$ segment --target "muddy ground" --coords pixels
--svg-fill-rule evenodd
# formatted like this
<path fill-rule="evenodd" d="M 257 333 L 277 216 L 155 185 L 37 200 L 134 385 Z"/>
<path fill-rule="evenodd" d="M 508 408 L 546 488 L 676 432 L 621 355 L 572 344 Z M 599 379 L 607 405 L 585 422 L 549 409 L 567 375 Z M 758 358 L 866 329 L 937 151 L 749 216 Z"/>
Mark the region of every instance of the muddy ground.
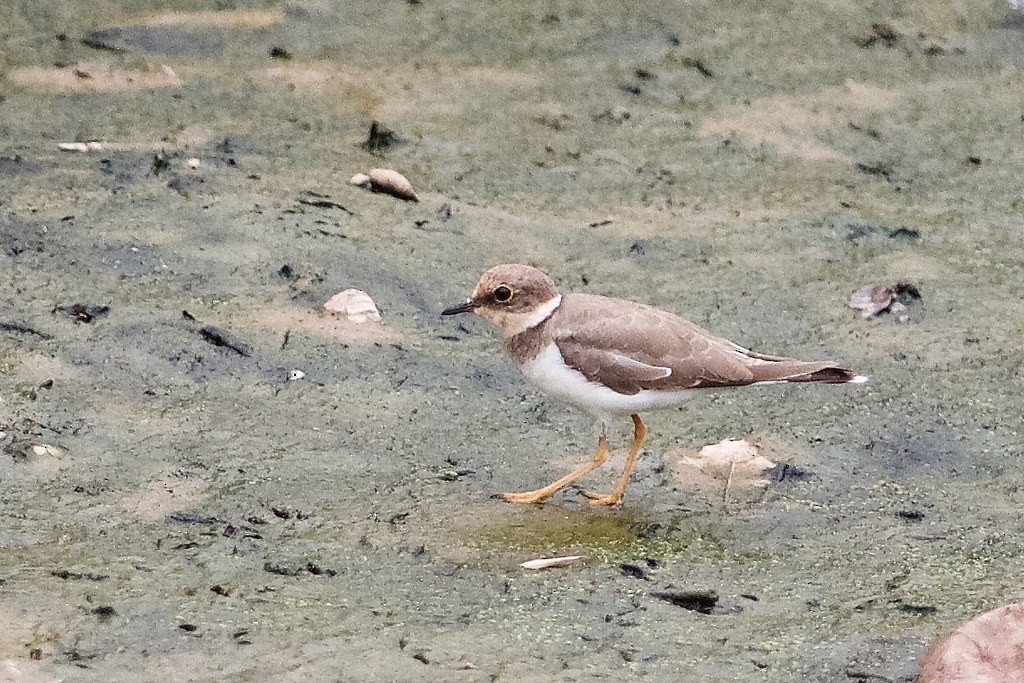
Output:
<path fill-rule="evenodd" d="M 334 2 L 64 2 L 55 8 L 21 0 L 0 6 L 0 621 L 0 658 L 12 680 L 123 681 L 583 681 L 640 677 L 655 681 L 910 681 L 926 643 L 974 614 L 1022 597 L 1021 357 L 1024 194 L 1024 17 L 988 0 L 937 8 L 934 2 L 594 3 Z M 755 349 L 810 358 L 829 357 L 872 377 L 867 386 L 765 387 L 699 397 L 680 409 L 646 416 L 652 434 L 622 509 L 594 510 L 571 489 L 543 506 L 521 508 L 489 499 L 490 493 L 541 486 L 587 457 L 595 435 L 586 417 L 530 388 L 480 320 L 439 318 L 441 308 L 465 299 L 482 270 L 506 260 L 535 263 L 568 289 L 633 298 L 667 308 Z M 693 484 L 677 466 L 682 454 L 728 437 L 754 440 L 779 467 L 758 496 Z M 913 283 L 923 298 L 867 321 L 846 306 L 851 292 L 867 283 Z M 322 320 L 317 307 L 349 286 L 369 291 L 384 315 L 380 325 Z M 410 177 L 422 201 L 410 204 L 347 185 L 350 175 L 383 165 Z M 628 438 L 628 420 L 613 433 L 618 456 L 585 485 L 609 489 Z M 527 573 L 523 560 L 570 553 L 585 557 L 569 568 Z M 361 147 L 375 119 L 400 138 L 379 150 Z M 239 347 L 215 346 L 199 330 L 209 324 L 230 332 Z M 91 141 L 100 149 L 66 153 L 58 143 Z M 654 594 L 703 594 L 678 605 Z"/>

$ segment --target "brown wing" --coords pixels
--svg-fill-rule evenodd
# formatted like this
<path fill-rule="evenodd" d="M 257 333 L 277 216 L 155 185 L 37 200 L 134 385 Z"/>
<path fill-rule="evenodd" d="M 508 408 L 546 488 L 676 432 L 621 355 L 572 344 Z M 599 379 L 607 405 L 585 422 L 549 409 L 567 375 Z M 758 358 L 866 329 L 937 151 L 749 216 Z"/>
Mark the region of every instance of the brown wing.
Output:
<path fill-rule="evenodd" d="M 582 372 L 590 381 L 598 381 L 623 394 L 634 394 L 643 389 L 672 390 L 676 389 L 739 386 L 766 381 L 850 381 L 854 374 L 838 368 L 828 361 L 809 362 L 755 353 L 710 333 L 696 325 L 673 314 L 650 307 L 620 300 L 572 293 L 563 298 L 561 320 L 572 319 L 572 327 L 551 330 L 565 361 Z"/>

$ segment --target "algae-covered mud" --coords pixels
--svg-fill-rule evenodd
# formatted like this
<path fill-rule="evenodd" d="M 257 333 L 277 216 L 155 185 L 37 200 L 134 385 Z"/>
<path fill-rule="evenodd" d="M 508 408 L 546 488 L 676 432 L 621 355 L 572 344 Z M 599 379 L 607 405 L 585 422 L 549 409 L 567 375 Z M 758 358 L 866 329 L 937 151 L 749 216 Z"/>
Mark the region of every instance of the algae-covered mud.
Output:
<path fill-rule="evenodd" d="M 1020 418 L 1024 198 L 1024 17 L 997 2 L 725 3 L 202 2 L 11 2 L 0 5 L 0 675 L 15 680 L 120 681 L 577 681 L 641 677 L 656 681 L 909 681 L 928 642 L 978 613 L 1022 597 Z M 586 417 L 530 388 L 481 321 L 440 319 L 439 310 L 466 299 L 481 271 L 503 261 L 531 262 L 567 289 L 631 298 L 665 308 L 758 351 L 833 360 L 872 378 L 868 385 L 753 388 L 698 397 L 680 409 L 646 415 L 650 436 L 622 509 L 592 509 L 571 489 L 544 506 L 514 507 L 489 495 L 540 486 L 587 458 L 595 437 Z M 680 459 L 724 438 L 746 438 L 777 465 L 758 496 L 691 481 Z M 913 285 L 920 298 L 865 320 L 847 302 L 864 285 Z M 383 319 L 358 324 L 321 315 L 320 305 L 349 287 L 369 293 Z M 394 168 L 412 183 L 418 203 L 349 185 L 355 173 Z M 630 437 L 628 419 L 610 433 L 616 455 L 585 487 L 610 490 Z M 530 573 L 523 560 L 581 554 L 571 566 Z"/>

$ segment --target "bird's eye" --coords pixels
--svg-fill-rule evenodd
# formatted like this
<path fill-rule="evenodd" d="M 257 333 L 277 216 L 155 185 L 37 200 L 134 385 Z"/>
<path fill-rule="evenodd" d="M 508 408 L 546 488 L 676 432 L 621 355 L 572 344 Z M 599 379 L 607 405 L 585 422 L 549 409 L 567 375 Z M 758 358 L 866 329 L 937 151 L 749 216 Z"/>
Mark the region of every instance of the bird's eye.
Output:
<path fill-rule="evenodd" d="M 497 302 L 504 303 L 509 301 L 513 298 L 513 293 L 512 289 L 503 285 L 494 290 L 494 298 Z"/>

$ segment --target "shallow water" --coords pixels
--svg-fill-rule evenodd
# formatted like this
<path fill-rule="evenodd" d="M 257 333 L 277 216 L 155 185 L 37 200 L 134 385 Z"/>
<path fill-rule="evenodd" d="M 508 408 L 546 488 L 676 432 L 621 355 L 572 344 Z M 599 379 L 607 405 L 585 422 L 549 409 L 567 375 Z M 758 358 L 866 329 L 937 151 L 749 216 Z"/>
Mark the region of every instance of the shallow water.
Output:
<path fill-rule="evenodd" d="M 727 3 L 560 3 L 236 3 L 129 3 L 4 4 L 0 114 L 0 511 L 0 659 L 66 681 L 594 680 L 625 675 L 660 680 L 910 680 L 926 644 L 972 615 L 1021 597 L 1020 341 L 1023 324 L 1020 187 L 1024 44 L 1002 6 L 975 1 L 936 11 L 934 4 L 763 2 L 757 12 Z M 490 493 L 541 486 L 581 461 L 594 445 L 587 418 L 531 389 L 480 320 L 439 318 L 441 308 L 465 299 L 482 270 L 504 260 L 541 266 L 566 289 L 633 298 L 676 311 L 719 334 L 765 352 L 834 359 L 872 377 L 865 387 L 769 387 L 701 396 L 679 409 L 645 416 L 651 436 L 622 510 L 592 510 L 572 491 L 525 510 L 489 499 Z M 772 482 L 764 496 L 726 498 L 677 478 L 680 450 L 744 436 L 805 475 Z M 863 320 L 845 305 L 854 289 L 872 283 L 914 283 L 924 297 L 902 313 Z M 369 291 L 385 318 L 379 327 L 329 324 L 314 309 L 348 286 Z M 349 176 L 379 165 L 399 169 L 422 199 L 413 205 L 347 185 Z M 684 609 L 651 593 L 714 590 L 720 599 L 710 615 Z M 373 119 L 397 131 L 405 143 L 375 155 L 360 146 Z M 628 439 L 628 421 L 612 434 L 617 456 L 585 486 L 610 489 Z M 571 567 L 529 574 L 518 563 L 543 555 L 585 555 Z M 203 324 L 225 328 L 251 352 L 247 357 L 200 336 Z M 74 302 L 111 308 L 85 323 L 53 310 Z M 58 152 L 58 142 L 100 140 L 98 152 Z"/>

